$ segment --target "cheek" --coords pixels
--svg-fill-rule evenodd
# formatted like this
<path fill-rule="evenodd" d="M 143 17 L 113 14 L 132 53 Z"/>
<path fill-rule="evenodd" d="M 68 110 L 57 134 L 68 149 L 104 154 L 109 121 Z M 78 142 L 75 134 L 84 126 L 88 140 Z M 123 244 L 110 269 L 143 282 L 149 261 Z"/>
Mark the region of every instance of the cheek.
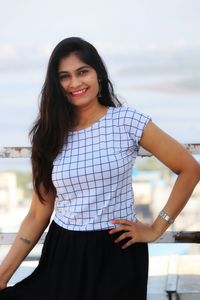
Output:
<path fill-rule="evenodd" d="M 99 90 L 99 84 L 97 79 L 91 76 L 89 79 L 88 83 L 94 88 L 92 89 Z"/>
<path fill-rule="evenodd" d="M 65 81 L 64 81 L 60 82 L 61 89 L 62 87 L 65 91 L 68 87 L 68 83 Z"/>

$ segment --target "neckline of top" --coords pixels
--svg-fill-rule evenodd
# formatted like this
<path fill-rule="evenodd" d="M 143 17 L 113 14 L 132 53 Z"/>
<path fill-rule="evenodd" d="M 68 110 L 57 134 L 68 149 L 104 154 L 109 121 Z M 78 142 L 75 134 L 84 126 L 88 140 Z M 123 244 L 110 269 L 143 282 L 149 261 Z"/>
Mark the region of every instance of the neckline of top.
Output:
<path fill-rule="evenodd" d="M 101 117 L 89 126 L 85 128 L 79 130 L 69 131 L 67 132 L 71 134 L 76 133 L 84 132 L 91 129 L 97 124 L 106 118 L 110 111 L 112 107 L 113 106 L 109 106 L 107 109 L 106 113 Z"/>

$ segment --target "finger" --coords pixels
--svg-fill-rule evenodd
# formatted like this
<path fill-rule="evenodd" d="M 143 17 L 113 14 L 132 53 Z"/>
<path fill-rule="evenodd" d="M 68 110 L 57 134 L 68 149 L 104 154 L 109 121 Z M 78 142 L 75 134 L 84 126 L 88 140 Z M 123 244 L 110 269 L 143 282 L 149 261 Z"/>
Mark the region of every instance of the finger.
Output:
<path fill-rule="evenodd" d="M 114 224 L 120 224 L 127 225 L 131 225 L 134 223 L 126 219 L 114 219 L 116 220 L 112 220 L 111 223 Z"/>
<path fill-rule="evenodd" d="M 127 242 L 127 243 L 122 246 L 122 249 L 125 249 L 130 246 L 134 244 L 135 242 L 133 237 L 132 239 Z"/>
<path fill-rule="evenodd" d="M 131 237 L 131 233 L 130 232 L 126 232 L 121 235 L 116 239 L 115 240 L 114 242 L 117 243 L 123 240 L 123 239 Z"/>
<path fill-rule="evenodd" d="M 115 228 L 110 230 L 109 233 L 109 234 L 113 234 L 121 231 L 129 231 L 130 230 L 130 226 L 120 226 Z"/>

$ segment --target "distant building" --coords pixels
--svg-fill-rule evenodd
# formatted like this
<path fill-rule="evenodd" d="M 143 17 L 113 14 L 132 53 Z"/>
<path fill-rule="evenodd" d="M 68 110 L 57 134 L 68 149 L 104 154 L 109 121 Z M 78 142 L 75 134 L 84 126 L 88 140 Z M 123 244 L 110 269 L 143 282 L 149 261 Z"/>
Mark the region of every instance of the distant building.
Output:
<path fill-rule="evenodd" d="M 1 209 L 6 208 L 4 209 L 10 210 L 16 208 L 17 204 L 17 178 L 15 173 L 11 172 L 4 172 L 0 173 L 0 207 Z"/>

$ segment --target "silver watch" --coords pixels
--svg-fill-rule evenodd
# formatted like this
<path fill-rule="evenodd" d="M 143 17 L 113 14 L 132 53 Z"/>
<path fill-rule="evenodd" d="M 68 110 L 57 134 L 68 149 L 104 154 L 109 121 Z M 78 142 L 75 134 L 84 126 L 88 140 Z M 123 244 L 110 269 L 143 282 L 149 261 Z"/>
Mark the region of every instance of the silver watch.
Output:
<path fill-rule="evenodd" d="M 174 222 L 175 221 L 171 218 L 162 210 L 163 211 L 160 211 L 159 215 L 164 219 L 170 224 L 173 224 Z"/>

